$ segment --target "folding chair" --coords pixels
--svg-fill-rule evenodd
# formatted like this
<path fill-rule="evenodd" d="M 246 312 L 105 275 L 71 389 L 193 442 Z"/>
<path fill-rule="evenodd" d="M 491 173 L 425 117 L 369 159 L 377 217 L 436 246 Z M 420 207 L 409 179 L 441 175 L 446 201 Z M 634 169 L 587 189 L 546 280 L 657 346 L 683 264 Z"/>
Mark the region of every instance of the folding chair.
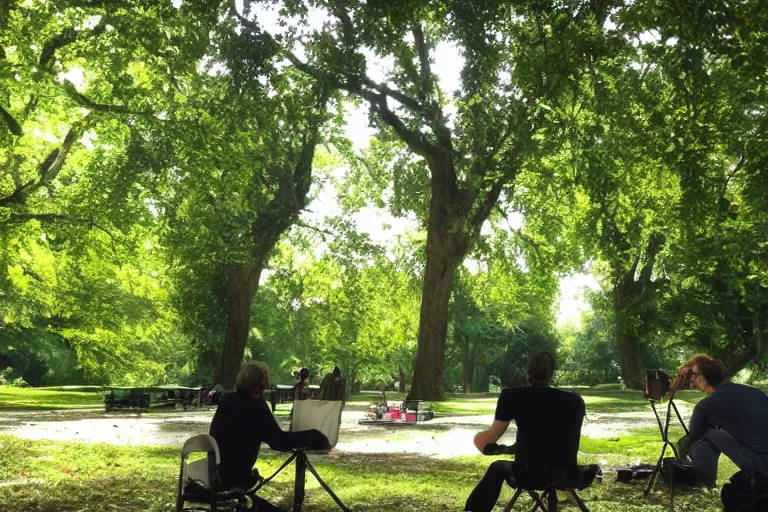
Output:
<path fill-rule="evenodd" d="M 576 492 L 589 487 L 593 482 L 600 470 L 599 465 L 588 465 L 586 466 L 578 466 L 576 478 L 567 478 L 563 472 L 554 473 L 548 478 L 537 479 L 527 478 L 523 474 L 512 475 L 506 480 L 509 485 L 516 488 L 514 495 L 505 508 L 505 512 L 511 512 L 517 500 L 524 491 L 530 495 L 534 502 L 534 507 L 530 512 L 534 512 L 539 509 L 543 512 L 558 512 L 558 502 L 557 491 L 564 491 L 573 499 L 582 512 L 590 512 Z"/>
<path fill-rule="evenodd" d="M 338 440 L 343 405 L 342 401 L 302 400 L 295 401 L 290 430 L 294 432 L 312 429 L 317 429 L 327 436 L 331 447 L 335 446 Z M 301 448 L 293 451 L 292 455 L 271 475 L 262 481 L 253 491 L 257 491 L 271 480 L 292 462 L 296 461 L 294 488 L 294 500 L 292 512 L 300 512 L 305 498 L 306 471 L 309 471 L 323 488 L 332 498 L 343 512 L 349 512 L 349 510 L 328 485 L 320 476 L 309 460 L 305 449 Z"/>
<path fill-rule="evenodd" d="M 246 510 L 249 506 L 248 499 L 244 491 L 223 489 L 220 483 L 217 466 L 220 462 L 220 454 L 216 441 L 209 434 L 201 434 L 189 438 L 182 447 L 176 507 L 176 512 L 182 512 L 188 510 L 206 510 L 213 512 Z M 206 453 L 205 457 L 188 463 L 188 456 L 193 453 Z M 186 508 L 187 503 L 192 504 L 192 508 Z"/>

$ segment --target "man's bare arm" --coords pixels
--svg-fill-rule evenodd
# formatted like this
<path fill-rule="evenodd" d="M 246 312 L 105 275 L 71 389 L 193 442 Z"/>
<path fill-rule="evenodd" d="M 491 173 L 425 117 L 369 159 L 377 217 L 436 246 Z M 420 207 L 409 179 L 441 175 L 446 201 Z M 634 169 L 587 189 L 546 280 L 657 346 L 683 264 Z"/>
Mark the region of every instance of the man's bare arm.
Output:
<path fill-rule="evenodd" d="M 510 422 L 506 420 L 506 422 L 495 419 L 489 429 L 479 432 L 474 439 L 474 444 L 482 454 L 486 445 L 498 441 L 508 428 Z"/>

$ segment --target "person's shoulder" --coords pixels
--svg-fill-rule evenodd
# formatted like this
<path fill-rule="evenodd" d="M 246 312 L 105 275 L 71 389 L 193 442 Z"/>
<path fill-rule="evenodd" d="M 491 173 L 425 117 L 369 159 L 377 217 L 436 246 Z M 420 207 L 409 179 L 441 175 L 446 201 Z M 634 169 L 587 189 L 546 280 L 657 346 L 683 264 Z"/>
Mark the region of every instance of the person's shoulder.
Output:
<path fill-rule="evenodd" d="M 499 395 L 499 400 L 507 400 L 514 399 L 526 394 L 527 387 L 509 387 L 501 390 L 500 397 Z"/>
<path fill-rule="evenodd" d="M 586 405 L 582 396 L 576 392 L 557 388 L 551 388 L 556 395 L 561 401 L 576 405 L 583 406 Z"/>
<path fill-rule="evenodd" d="M 732 394 L 749 395 L 756 396 L 754 397 L 766 396 L 765 392 L 758 388 L 744 384 L 729 382 L 727 382 L 719 386 L 718 386 L 712 396 L 717 395 L 728 395 Z"/>

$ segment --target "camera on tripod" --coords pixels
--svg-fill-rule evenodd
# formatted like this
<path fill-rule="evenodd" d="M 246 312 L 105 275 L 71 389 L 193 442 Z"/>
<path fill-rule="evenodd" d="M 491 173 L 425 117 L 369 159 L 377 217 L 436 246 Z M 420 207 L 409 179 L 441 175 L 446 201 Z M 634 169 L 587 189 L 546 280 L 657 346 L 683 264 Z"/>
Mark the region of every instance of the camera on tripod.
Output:
<path fill-rule="evenodd" d="M 649 400 L 660 402 L 663 397 L 667 395 L 670 389 L 670 376 L 664 370 L 657 369 L 653 370 L 646 370 L 645 383 L 645 390 L 644 397 Z"/>

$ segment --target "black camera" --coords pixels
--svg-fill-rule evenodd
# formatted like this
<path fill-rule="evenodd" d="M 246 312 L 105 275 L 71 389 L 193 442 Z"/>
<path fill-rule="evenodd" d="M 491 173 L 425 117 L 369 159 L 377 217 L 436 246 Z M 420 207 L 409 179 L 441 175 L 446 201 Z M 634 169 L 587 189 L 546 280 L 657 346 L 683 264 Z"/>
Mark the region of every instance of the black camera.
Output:
<path fill-rule="evenodd" d="M 660 401 L 669 392 L 670 386 L 670 376 L 663 370 L 656 369 L 654 370 L 646 370 L 645 383 L 645 389 L 644 398 L 655 401 Z"/>

